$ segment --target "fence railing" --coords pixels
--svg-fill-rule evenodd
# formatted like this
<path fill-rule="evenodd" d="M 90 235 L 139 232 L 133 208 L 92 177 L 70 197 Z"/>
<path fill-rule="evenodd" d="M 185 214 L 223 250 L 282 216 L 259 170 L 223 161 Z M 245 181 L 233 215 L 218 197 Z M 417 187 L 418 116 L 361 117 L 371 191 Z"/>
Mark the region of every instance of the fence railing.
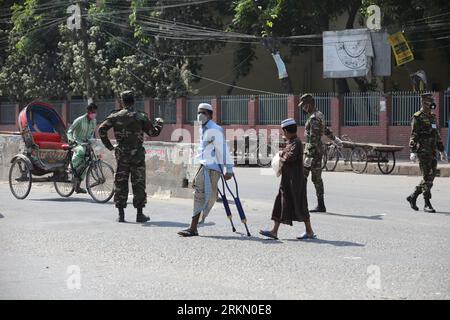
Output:
<path fill-rule="evenodd" d="M 396 126 L 406 126 L 410 125 L 412 115 L 420 109 L 420 94 L 413 92 L 394 92 L 390 95 L 392 96 L 391 125 Z"/>
<path fill-rule="evenodd" d="M 221 106 L 221 123 L 225 125 L 234 124 L 248 124 L 248 103 L 251 97 L 250 95 L 239 95 L 235 96 L 220 96 Z"/>
<path fill-rule="evenodd" d="M 196 121 L 197 117 L 197 109 L 199 104 L 202 103 L 207 103 L 211 104 L 211 100 L 213 99 L 213 96 L 194 96 L 192 97 L 188 97 L 186 103 L 187 103 L 186 118 L 186 123 L 192 124 Z"/>
<path fill-rule="evenodd" d="M 380 98 L 381 94 L 378 92 L 353 92 L 344 94 L 343 100 L 344 104 L 344 126 L 376 126 L 379 124 L 380 102 Z"/>
<path fill-rule="evenodd" d="M 445 92 L 443 96 L 444 103 L 443 106 L 444 106 L 443 113 L 443 123 L 444 127 L 448 127 L 449 118 L 450 116 L 450 92 Z"/>
<path fill-rule="evenodd" d="M 97 123 L 100 123 L 104 121 L 108 115 L 116 109 L 115 104 L 116 100 L 114 99 L 106 99 L 108 100 L 103 100 L 95 102 L 98 107 L 97 114 Z M 88 107 L 86 103 L 85 108 Z M 82 113 L 86 112 L 84 109 Z"/>
<path fill-rule="evenodd" d="M 81 100 L 71 100 L 70 103 L 69 118 L 69 122 L 72 123 L 73 123 L 74 120 L 80 116 L 85 113 L 86 108 L 87 104 L 87 101 Z"/>
<path fill-rule="evenodd" d="M 325 92 L 327 93 L 314 93 L 313 95 L 315 102 L 316 107 L 324 116 L 326 126 L 331 126 L 331 99 L 337 95 L 335 93 L 331 93 Z M 301 126 L 305 125 L 308 115 L 306 114 L 301 110 L 299 110 L 299 117 L 298 121 Z"/>
<path fill-rule="evenodd" d="M 288 110 L 288 97 L 287 93 L 282 95 L 259 95 L 259 123 L 265 125 L 279 125 L 283 120 L 287 118 Z"/>
<path fill-rule="evenodd" d="M 16 103 L 4 102 L 0 102 L 0 124 L 15 124 L 16 122 L 15 115 L 16 117 L 15 107 L 16 109 Z"/>
<path fill-rule="evenodd" d="M 155 118 L 159 117 L 164 119 L 164 123 L 169 124 L 175 124 L 176 122 L 176 100 L 155 100 L 154 103 L 154 114 Z"/>

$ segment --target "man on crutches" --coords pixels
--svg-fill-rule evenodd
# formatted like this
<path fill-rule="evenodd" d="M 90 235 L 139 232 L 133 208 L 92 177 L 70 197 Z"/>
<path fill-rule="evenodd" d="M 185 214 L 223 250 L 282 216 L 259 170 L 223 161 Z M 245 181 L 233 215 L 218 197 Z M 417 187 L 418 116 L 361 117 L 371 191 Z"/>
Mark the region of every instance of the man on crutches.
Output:
<path fill-rule="evenodd" d="M 212 120 L 213 110 L 212 105 L 205 103 L 201 103 L 198 107 L 197 121 L 200 122 L 199 135 L 200 138 L 198 152 L 196 159 L 200 165 L 193 182 L 194 194 L 194 206 L 191 224 L 189 228 L 177 233 L 183 237 L 187 237 L 198 236 L 198 223 L 203 222 L 216 202 L 218 194 L 218 182 L 222 174 L 227 181 L 233 177 L 233 162 L 228 151 L 224 132 L 223 128 L 218 125 Z"/>

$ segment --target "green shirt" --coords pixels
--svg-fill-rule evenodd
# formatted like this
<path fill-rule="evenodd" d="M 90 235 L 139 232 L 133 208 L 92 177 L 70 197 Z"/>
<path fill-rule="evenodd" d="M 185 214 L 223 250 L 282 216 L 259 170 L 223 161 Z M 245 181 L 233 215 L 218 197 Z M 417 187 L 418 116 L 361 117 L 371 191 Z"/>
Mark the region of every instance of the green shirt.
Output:
<path fill-rule="evenodd" d="M 86 113 L 76 119 L 75 120 L 70 127 L 67 133 L 68 138 L 70 142 L 83 143 L 94 137 L 94 133 L 96 126 L 96 119 L 89 120 Z"/>

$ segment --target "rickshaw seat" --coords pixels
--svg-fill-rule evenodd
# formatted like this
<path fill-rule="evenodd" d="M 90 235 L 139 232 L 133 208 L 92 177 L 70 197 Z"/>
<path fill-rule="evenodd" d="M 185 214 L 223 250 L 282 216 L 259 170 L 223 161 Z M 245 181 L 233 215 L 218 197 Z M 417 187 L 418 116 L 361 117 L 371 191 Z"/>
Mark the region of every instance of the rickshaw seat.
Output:
<path fill-rule="evenodd" d="M 34 132 L 32 133 L 34 142 L 38 145 L 40 149 L 49 149 L 64 150 L 68 150 L 64 147 L 68 144 L 61 140 L 61 136 L 57 133 L 39 132 Z"/>

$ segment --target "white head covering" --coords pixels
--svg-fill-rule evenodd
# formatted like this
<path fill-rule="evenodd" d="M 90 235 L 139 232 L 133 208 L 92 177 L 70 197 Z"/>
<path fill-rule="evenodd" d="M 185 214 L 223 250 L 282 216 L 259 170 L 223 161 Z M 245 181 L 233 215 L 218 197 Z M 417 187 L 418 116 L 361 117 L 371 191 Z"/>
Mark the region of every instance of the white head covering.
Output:
<path fill-rule="evenodd" d="M 210 105 L 212 104 L 204 103 L 200 103 L 198 106 L 198 110 L 203 109 L 208 110 L 212 112 L 213 110 L 212 106 Z"/>
<path fill-rule="evenodd" d="M 288 118 L 288 119 L 283 120 L 281 124 L 281 127 L 284 128 L 291 125 L 296 125 L 296 121 L 292 118 Z"/>

